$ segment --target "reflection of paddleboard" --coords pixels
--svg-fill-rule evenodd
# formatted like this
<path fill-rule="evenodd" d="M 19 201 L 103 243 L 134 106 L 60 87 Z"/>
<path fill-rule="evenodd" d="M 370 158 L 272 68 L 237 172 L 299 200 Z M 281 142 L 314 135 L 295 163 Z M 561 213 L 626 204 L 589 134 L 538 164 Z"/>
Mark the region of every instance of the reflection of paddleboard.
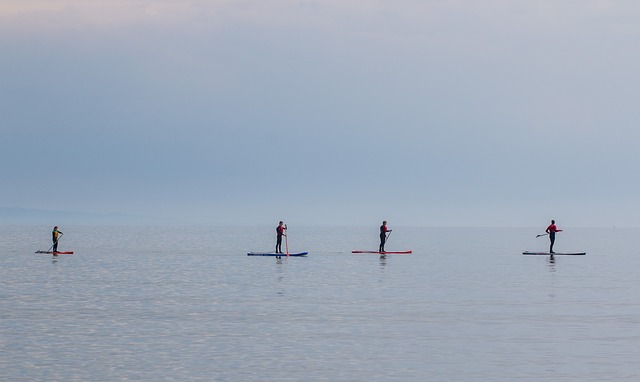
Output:
<path fill-rule="evenodd" d="M 37 251 L 34 253 L 48 254 L 52 254 L 56 255 L 61 254 L 74 254 L 74 252 L 72 251 L 59 251 L 55 252 L 47 251 Z"/>
<path fill-rule="evenodd" d="M 387 251 L 383 252 L 375 251 L 352 250 L 352 253 L 357 254 L 411 254 L 413 250 L 399 251 Z"/>
<path fill-rule="evenodd" d="M 288 255 L 285 253 L 266 253 L 250 252 L 246 254 L 249 256 L 280 256 L 285 257 Z M 309 253 L 307 252 L 302 252 L 298 253 L 289 253 L 288 257 L 289 256 L 293 256 L 298 257 L 305 256 Z"/>
<path fill-rule="evenodd" d="M 554 255 L 552 256 L 559 255 L 586 255 L 586 252 L 579 252 L 565 253 L 557 252 L 553 253 L 547 252 L 532 252 L 526 251 L 521 254 L 526 255 L 540 255 L 547 256 Z"/>

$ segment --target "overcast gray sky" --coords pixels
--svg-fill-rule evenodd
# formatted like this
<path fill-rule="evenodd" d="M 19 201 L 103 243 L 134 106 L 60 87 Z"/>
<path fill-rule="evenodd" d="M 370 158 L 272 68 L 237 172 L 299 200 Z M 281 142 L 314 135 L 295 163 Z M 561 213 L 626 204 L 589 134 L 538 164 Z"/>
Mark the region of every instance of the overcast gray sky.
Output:
<path fill-rule="evenodd" d="M 391 225 L 544 226 L 554 217 L 560 226 L 640 226 L 639 180 L 640 1 L 481 1 L 247 0 L 225 1 L 161 0 L 0 0 L 0 112 L 2 176 L 0 206 L 105 213 L 126 213 L 163 217 L 182 223 L 263 224 L 283 219 L 296 224 L 372 224 L 387 218 Z"/>

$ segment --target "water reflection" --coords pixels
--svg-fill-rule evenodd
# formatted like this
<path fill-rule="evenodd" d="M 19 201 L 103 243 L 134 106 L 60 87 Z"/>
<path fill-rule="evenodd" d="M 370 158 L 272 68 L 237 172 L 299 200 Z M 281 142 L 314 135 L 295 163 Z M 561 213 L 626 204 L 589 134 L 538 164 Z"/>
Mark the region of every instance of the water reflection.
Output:
<path fill-rule="evenodd" d="M 556 258 L 552 255 L 550 255 L 548 261 L 549 259 L 549 264 L 552 265 L 556 263 Z"/>
<path fill-rule="evenodd" d="M 552 292 L 550 292 L 548 296 L 552 299 L 555 299 L 556 295 L 553 291 L 557 290 L 556 289 L 556 265 L 555 267 L 556 260 L 555 258 L 552 254 L 547 260 L 548 264 L 548 268 L 551 275 L 551 281 L 550 279 L 552 290 L 551 288 Z"/>
<path fill-rule="evenodd" d="M 386 266 L 387 262 L 386 254 L 385 256 L 384 254 L 380 256 L 379 263 L 381 267 L 382 267 Z"/>
<path fill-rule="evenodd" d="M 281 257 L 276 257 L 276 266 L 277 264 L 276 272 L 278 276 L 277 277 L 277 283 L 278 289 L 275 293 L 279 296 L 284 296 L 285 286 L 284 279 L 285 279 L 284 275 L 283 260 Z"/>

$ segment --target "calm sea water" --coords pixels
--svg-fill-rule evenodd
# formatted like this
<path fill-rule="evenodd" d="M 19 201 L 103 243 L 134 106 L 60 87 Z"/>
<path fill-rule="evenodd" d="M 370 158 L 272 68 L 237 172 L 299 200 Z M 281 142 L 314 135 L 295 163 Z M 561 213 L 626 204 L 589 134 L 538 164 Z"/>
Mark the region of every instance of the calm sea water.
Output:
<path fill-rule="evenodd" d="M 65 233 L 58 248 L 77 252 L 56 257 L 32 253 L 49 248 L 50 226 L 0 226 L 0 381 L 155 381 L 159 380 L 252 381 L 639 381 L 640 337 L 640 229 L 567 229 L 557 237 L 556 251 L 584 250 L 588 255 L 557 257 L 554 264 L 542 256 L 521 256 L 522 250 L 546 250 L 547 238 L 536 239 L 537 229 L 394 228 L 387 250 L 414 249 L 413 255 L 352 255 L 350 249 L 377 249 L 377 226 L 365 228 L 330 228 L 290 227 L 290 250 L 311 252 L 307 258 L 247 257 L 247 251 L 270 251 L 274 246 L 274 227 L 110 227 L 78 226 L 60 227 Z"/>

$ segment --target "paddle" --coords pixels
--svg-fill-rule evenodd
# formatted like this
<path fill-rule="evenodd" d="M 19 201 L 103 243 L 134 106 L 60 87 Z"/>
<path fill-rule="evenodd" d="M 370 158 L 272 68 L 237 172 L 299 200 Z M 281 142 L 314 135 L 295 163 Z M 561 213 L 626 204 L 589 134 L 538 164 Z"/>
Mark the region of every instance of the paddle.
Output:
<path fill-rule="evenodd" d="M 285 242 L 286 252 L 286 256 L 289 257 L 288 240 L 288 232 L 285 236 Z M 287 230 L 287 227 L 285 223 L 285 230 Z"/>
<path fill-rule="evenodd" d="M 52 248 L 53 250 L 54 245 L 56 245 L 59 241 L 63 234 L 64 233 L 60 233 L 60 235 L 52 245 L 46 252 L 51 252 Z"/>
<path fill-rule="evenodd" d="M 546 234 L 538 234 L 536 237 L 536 238 L 549 235 L 549 233 L 544 233 Z M 557 232 L 555 233 L 562 232 L 562 230 L 557 230 L 559 231 L 555 231 Z"/>

